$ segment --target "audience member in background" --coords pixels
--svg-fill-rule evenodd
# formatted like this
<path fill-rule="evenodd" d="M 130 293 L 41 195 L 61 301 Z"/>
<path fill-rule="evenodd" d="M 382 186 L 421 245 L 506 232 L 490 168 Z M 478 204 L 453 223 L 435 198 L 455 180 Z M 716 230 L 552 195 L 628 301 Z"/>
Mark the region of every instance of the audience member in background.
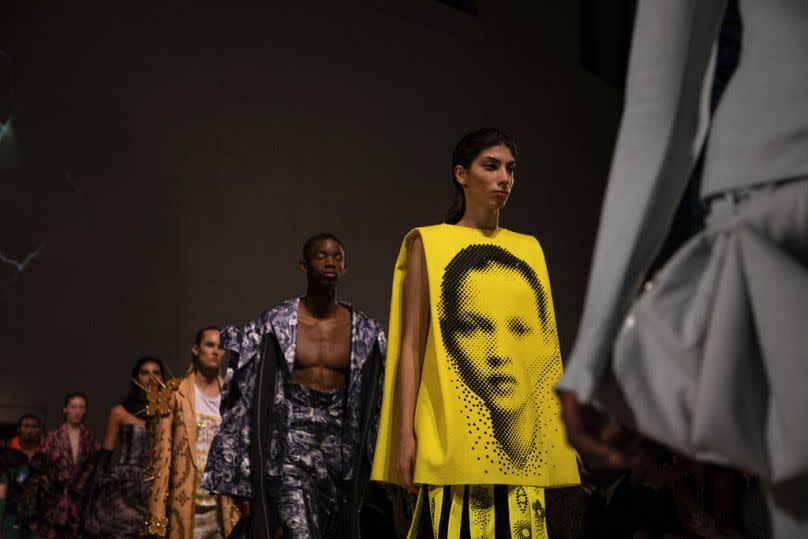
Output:
<path fill-rule="evenodd" d="M 18 434 L 10 440 L 7 446 L 0 451 L 0 518 L 2 522 L 2 531 L 0 536 L 4 539 L 24 539 L 32 537 L 31 532 L 26 523 L 17 517 L 17 508 L 23 484 L 28 476 L 28 461 L 39 448 L 41 443 L 41 423 L 38 417 L 32 414 L 25 414 L 19 418 L 17 428 Z"/>
<path fill-rule="evenodd" d="M 8 441 L 7 448 L 19 451 L 25 454 L 29 460 L 37 450 L 42 441 L 41 434 L 41 423 L 38 417 L 33 414 L 25 414 L 18 419 L 17 432 L 19 433 Z"/>

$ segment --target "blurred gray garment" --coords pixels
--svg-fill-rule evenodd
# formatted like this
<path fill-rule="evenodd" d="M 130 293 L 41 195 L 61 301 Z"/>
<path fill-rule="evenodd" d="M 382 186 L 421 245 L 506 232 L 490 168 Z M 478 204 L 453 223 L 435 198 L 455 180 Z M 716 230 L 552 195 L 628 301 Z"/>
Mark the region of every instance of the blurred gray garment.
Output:
<path fill-rule="evenodd" d="M 754 473 L 769 484 L 808 474 L 808 433 L 804 418 L 808 398 L 808 178 L 774 186 L 766 186 L 719 197 L 710 204 L 705 230 L 689 240 L 646 286 L 645 292 L 634 302 L 616 338 L 610 376 L 604 378 L 596 400 L 631 423 L 644 434 L 697 459 L 729 464 Z"/>
<path fill-rule="evenodd" d="M 739 63 L 710 122 L 709 137 L 705 153 L 704 180 L 701 193 L 704 198 L 733 189 L 808 175 L 808 55 L 808 3 L 804 0 L 779 0 L 772 2 L 756 0 L 739 0 L 743 28 Z"/>
<path fill-rule="evenodd" d="M 808 0 L 739 1 L 743 27 L 739 64 L 712 118 L 708 112 L 714 46 L 725 8 L 724 0 L 640 0 L 635 22 L 624 110 L 607 187 L 580 326 L 558 390 L 574 392 L 580 402 L 594 402 L 650 436 L 696 458 L 745 467 L 764 478 L 774 537 L 808 537 L 808 430 L 800 420 L 808 406 L 808 256 L 808 198 Z M 701 152 L 705 154 L 700 197 L 711 206 L 707 229 L 685 244 L 653 279 L 655 284 L 635 302 L 651 264 L 665 241 L 679 203 Z"/>
<path fill-rule="evenodd" d="M 583 313 L 575 345 L 557 389 L 576 393 L 579 400 L 590 403 L 601 389 L 602 377 L 610 371 L 612 347 L 622 323 L 658 250 L 663 244 L 679 202 L 709 132 L 702 183 L 702 197 L 808 176 L 808 67 L 808 0 L 782 0 L 775 2 L 739 1 L 743 25 L 740 62 L 711 121 L 709 117 L 709 96 L 711 85 L 711 54 L 726 4 L 718 0 L 642 0 L 638 6 L 629 67 L 625 106 L 605 197 Z M 658 408 L 675 405 L 656 398 L 645 405 Z"/>

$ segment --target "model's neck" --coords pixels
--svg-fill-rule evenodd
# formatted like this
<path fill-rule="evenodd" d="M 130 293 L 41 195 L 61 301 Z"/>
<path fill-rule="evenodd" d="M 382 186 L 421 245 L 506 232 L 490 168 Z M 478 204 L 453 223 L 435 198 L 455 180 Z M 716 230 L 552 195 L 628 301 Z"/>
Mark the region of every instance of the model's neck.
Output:
<path fill-rule="evenodd" d="M 204 390 L 214 386 L 218 387 L 218 369 L 206 369 L 198 368 L 194 373 L 194 380 L 195 384 L 199 389 Z"/>
<path fill-rule="evenodd" d="M 66 423 L 68 430 L 72 431 L 76 431 L 80 430 L 81 426 L 81 423 L 74 423 L 68 422 Z"/>
<path fill-rule="evenodd" d="M 478 208 L 467 206 L 463 216 L 456 224 L 462 226 L 484 230 L 495 230 L 499 228 L 499 210 L 494 210 Z"/>
<path fill-rule="evenodd" d="M 338 308 L 338 304 L 336 298 L 336 292 L 335 288 L 325 288 L 321 289 L 315 287 L 309 286 L 306 295 L 300 299 L 307 313 L 316 318 L 326 318 L 334 314 Z"/>

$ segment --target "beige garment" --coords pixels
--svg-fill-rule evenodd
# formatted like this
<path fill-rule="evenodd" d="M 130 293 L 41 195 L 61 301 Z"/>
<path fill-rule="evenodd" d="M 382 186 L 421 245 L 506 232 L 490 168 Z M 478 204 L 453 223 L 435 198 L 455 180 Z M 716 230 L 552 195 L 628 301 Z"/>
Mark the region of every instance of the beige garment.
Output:
<path fill-rule="evenodd" d="M 180 381 L 178 388 L 173 394 L 172 405 L 169 412 L 150 421 L 153 437 L 151 482 L 148 511 L 143 531 L 150 535 L 167 536 L 173 539 L 191 539 L 194 534 L 195 496 L 200 478 L 196 452 L 195 375 L 191 373 Z M 239 512 L 232 499 L 221 495 L 217 515 L 227 536 L 239 519 Z"/>

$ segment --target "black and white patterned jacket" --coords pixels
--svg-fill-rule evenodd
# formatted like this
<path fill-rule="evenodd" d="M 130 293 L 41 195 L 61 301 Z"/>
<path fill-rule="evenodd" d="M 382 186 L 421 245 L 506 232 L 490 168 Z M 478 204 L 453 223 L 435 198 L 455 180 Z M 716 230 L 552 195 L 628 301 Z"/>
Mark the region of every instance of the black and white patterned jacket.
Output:
<path fill-rule="evenodd" d="M 222 392 L 221 409 L 222 422 L 219 432 L 212 442 L 202 480 L 202 487 L 221 494 L 255 499 L 264 497 L 255 487 L 255 481 L 267 482 L 280 477 L 289 416 L 289 401 L 285 398 L 284 382 L 290 379 L 294 367 L 299 297 L 272 308 L 243 328 L 228 326 L 221 332 L 222 347 L 232 353 Z M 386 339 L 380 324 L 345 303 L 352 313 L 351 355 L 343 427 L 343 455 L 347 455 L 342 478 L 347 482 L 347 496 L 357 512 L 363 486 L 367 483 L 377 432 L 383 380 Z M 264 476 L 253 475 L 254 462 L 263 461 Z M 252 432 L 257 428 L 258 437 Z"/>

